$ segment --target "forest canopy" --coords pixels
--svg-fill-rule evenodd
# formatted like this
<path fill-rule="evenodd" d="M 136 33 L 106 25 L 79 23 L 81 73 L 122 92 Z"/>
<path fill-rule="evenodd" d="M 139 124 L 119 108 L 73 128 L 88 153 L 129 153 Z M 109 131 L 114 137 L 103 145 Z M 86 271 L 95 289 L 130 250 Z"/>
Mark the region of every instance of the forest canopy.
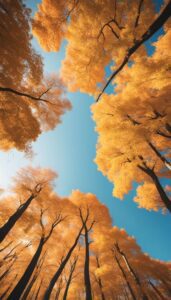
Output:
<path fill-rule="evenodd" d="M 16 162 L 16 174 L 6 189 L 0 184 L 0 299 L 5 300 L 145 300 L 171 300 L 171 262 L 153 258 L 150 251 L 146 253 L 148 243 L 154 249 L 152 236 L 147 235 L 148 230 L 145 216 L 149 216 L 151 227 L 155 227 L 157 215 L 163 220 L 165 240 L 169 245 L 169 223 L 164 223 L 171 213 L 171 83 L 171 20 L 171 0 L 91 0 L 1 0 L 0 5 L 0 55 L 1 59 L 0 92 L 0 154 L 8 155 L 13 150 L 25 154 L 25 161 Z M 91 101 L 88 112 L 93 121 L 93 129 L 96 133 L 93 146 L 94 152 L 91 148 L 91 133 L 87 139 L 86 130 L 90 128 L 89 120 L 82 113 L 84 97 Z M 70 189 L 68 193 L 58 194 L 56 186 L 56 157 L 65 174 L 65 190 Z M 52 139 L 45 137 L 43 146 L 39 144 L 37 155 L 44 157 L 42 167 L 35 164 L 34 147 L 43 133 L 52 131 Z M 58 57 L 60 66 L 55 72 L 47 72 L 47 56 L 51 52 L 55 66 L 54 58 Z M 81 167 L 77 175 L 79 159 L 86 164 L 93 152 L 97 170 L 87 169 Z M 163 231 L 156 227 L 152 229 L 158 239 L 156 244 L 160 250 L 168 247 L 164 242 L 161 246 Z M 134 237 L 132 233 L 140 229 L 138 216 L 144 216 L 142 231 Z M 117 207 L 117 198 L 121 200 L 129 199 L 134 202 Z M 101 178 L 98 171 L 112 183 L 113 192 Z M 11 161 L 2 173 L 13 173 Z M 72 191 L 67 175 L 72 173 L 74 186 Z M 109 205 L 109 190 L 115 200 Z M 122 226 L 123 218 L 127 219 L 127 226 Z M 71 110 L 69 119 L 63 115 Z M 71 173 L 68 160 L 73 161 Z M 61 122 L 60 133 L 55 130 Z M 61 134 L 65 143 L 60 145 Z M 65 159 L 60 161 L 60 151 Z M 80 140 L 77 129 L 81 131 Z M 24 163 L 29 160 L 29 167 Z M 67 129 L 69 136 L 64 134 Z M 134 209 L 129 208 L 134 204 Z"/>

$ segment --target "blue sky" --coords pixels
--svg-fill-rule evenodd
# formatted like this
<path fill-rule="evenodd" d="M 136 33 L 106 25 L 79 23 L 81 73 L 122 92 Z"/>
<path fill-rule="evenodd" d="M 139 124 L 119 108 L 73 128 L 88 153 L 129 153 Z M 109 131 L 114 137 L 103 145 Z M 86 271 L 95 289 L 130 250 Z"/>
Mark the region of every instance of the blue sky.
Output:
<path fill-rule="evenodd" d="M 95 156 L 97 136 L 95 132 L 95 125 L 91 117 L 90 107 L 94 100 L 90 97 L 84 94 L 78 93 L 68 93 L 68 96 L 73 106 L 72 110 L 63 116 L 63 122 L 54 130 L 50 132 L 42 134 L 39 138 L 33 145 L 33 149 L 36 154 L 31 161 L 22 154 L 14 150 L 7 153 L 0 152 L 0 177 L 1 187 L 5 187 L 9 186 L 11 179 L 20 168 L 28 165 L 46 167 L 51 168 L 57 172 L 59 176 L 56 182 L 56 192 L 62 196 L 66 196 L 70 194 L 73 189 L 79 189 L 83 192 L 92 192 L 98 197 L 100 201 L 107 205 L 113 218 L 113 224 L 126 229 L 129 234 L 134 236 L 143 250 L 155 258 L 166 260 L 171 260 L 171 239 L 168 238 L 171 230 L 171 219 L 170 215 L 164 215 L 160 212 L 156 213 L 147 211 L 143 209 L 138 209 L 136 204 L 132 200 L 135 194 L 135 189 L 126 197 L 124 202 L 112 197 L 112 184 L 97 170 L 97 166 L 93 161 Z M 44 58 L 45 68 L 45 72 L 58 72 L 61 62 L 65 55 L 65 42 L 58 53 L 46 53 L 42 51 L 34 39 L 34 45 L 38 51 L 40 51 Z M 27 0 L 26 4 L 36 10 L 36 1 L 31 0 Z M 155 1 L 158 9 L 162 1 Z M 148 42 L 148 50 L 150 55 L 152 49 Z M 153 40 L 157 37 L 153 37 Z"/>

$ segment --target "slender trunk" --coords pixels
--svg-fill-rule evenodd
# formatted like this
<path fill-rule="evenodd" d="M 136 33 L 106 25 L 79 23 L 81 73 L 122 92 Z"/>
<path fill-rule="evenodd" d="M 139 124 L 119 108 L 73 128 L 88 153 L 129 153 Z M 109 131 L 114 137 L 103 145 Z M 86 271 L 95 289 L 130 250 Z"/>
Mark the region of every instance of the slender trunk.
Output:
<path fill-rule="evenodd" d="M 33 194 L 32 194 L 24 204 L 20 206 L 17 210 L 8 220 L 0 229 L 0 242 L 2 242 L 13 227 L 15 224 L 19 219 L 25 211 L 35 197 Z"/>
<path fill-rule="evenodd" d="M 100 289 L 101 294 L 101 298 L 102 300 L 106 300 L 103 290 L 103 287 L 102 282 L 100 276 L 97 281 Z"/>
<path fill-rule="evenodd" d="M 72 265 L 70 271 L 69 277 L 67 281 L 65 291 L 63 296 L 63 300 L 67 300 L 67 297 L 70 285 L 72 280 L 73 274 L 74 273 L 77 261 L 77 258 Z"/>
<path fill-rule="evenodd" d="M 22 295 L 22 300 L 26 300 L 30 292 L 38 277 L 40 273 L 42 265 L 41 265 L 39 270 L 36 270 L 34 275 L 33 276 L 33 277 L 27 287 L 25 291 L 24 292 L 23 297 Z"/>
<path fill-rule="evenodd" d="M 38 298 L 39 293 L 42 285 L 42 281 L 44 280 L 41 280 L 41 281 L 38 288 L 36 293 L 35 298 L 34 300 L 37 300 Z M 24 299 L 23 298 L 23 300 L 24 300 Z"/>
<path fill-rule="evenodd" d="M 33 276 L 32 280 L 31 280 L 26 289 L 24 292 L 23 297 L 22 295 L 22 300 L 26 300 L 34 284 L 36 280 L 35 276 Z"/>
<path fill-rule="evenodd" d="M 138 276 L 135 272 L 131 265 L 130 264 L 124 252 L 120 250 L 119 246 L 120 245 L 116 244 L 116 248 L 119 254 L 120 254 L 123 259 L 128 270 L 134 279 L 134 280 L 138 287 L 141 295 L 141 298 L 144 300 L 148 300 L 148 298 L 146 294 L 144 292 L 142 288 L 140 280 Z"/>
<path fill-rule="evenodd" d="M 23 275 L 13 290 L 7 299 L 10 300 L 16 300 L 20 299 L 21 296 L 29 281 L 36 266 L 39 258 L 41 254 L 43 248 L 44 242 L 44 238 L 43 236 L 40 240 L 39 244 L 35 253 L 28 266 L 25 271 Z"/>
<path fill-rule="evenodd" d="M 89 264 L 89 247 L 88 232 L 86 226 L 85 228 L 85 256 L 84 273 L 84 277 L 86 293 L 86 300 L 92 300 L 92 296 L 91 285 L 90 279 Z"/>
<path fill-rule="evenodd" d="M 163 300 L 167 300 L 158 289 L 149 279 L 149 283 L 150 285 L 158 296 L 159 296 L 159 298 Z"/>
<path fill-rule="evenodd" d="M 140 169 L 149 176 L 150 176 L 150 177 L 155 185 L 160 195 L 161 199 L 165 206 L 169 211 L 171 214 L 171 202 L 169 198 L 165 192 L 157 176 L 154 171 L 148 168 L 143 167 L 139 165 L 138 166 L 139 170 Z"/>
<path fill-rule="evenodd" d="M 77 245 L 79 239 L 84 226 L 82 226 L 75 240 L 75 241 L 65 257 L 58 269 L 52 278 L 47 289 L 46 290 L 44 295 L 43 300 L 49 300 L 54 286 L 56 282 L 60 276 L 71 255 L 73 251 Z"/>
<path fill-rule="evenodd" d="M 67 281 L 65 291 L 63 296 L 63 300 L 66 300 L 67 298 L 68 293 L 72 278 L 71 273 Z"/>
<path fill-rule="evenodd" d="M 117 256 L 115 256 L 116 261 L 119 268 L 123 276 L 123 279 L 124 277 L 126 283 L 131 296 L 133 300 L 137 300 L 137 299 L 131 286 L 128 280 L 125 272 L 121 264 L 120 263 L 119 258 L 118 260 Z"/>
<path fill-rule="evenodd" d="M 97 281 L 100 289 L 101 295 L 102 300 L 106 300 L 105 297 L 103 290 L 103 286 L 101 278 L 99 277 Z M 96 256 L 97 267 L 100 268 L 100 264 L 98 256 Z"/>
<path fill-rule="evenodd" d="M 61 278 L 58 286 L 57 292 L 56 290 L 55 300 L 58 300 L 61 292 L 63 279 L 62 280 L 62 276 Z"/>
<path fill-rule="evenodd" d="M 166 166 L 168 169 L 170 165 L 170 169 L 171 167 L 171 163 L 162 155 L 161 154 L 155 146 L 150 142 L 148 142 L 148 144 L 155 153 L 159 158 Z"/>

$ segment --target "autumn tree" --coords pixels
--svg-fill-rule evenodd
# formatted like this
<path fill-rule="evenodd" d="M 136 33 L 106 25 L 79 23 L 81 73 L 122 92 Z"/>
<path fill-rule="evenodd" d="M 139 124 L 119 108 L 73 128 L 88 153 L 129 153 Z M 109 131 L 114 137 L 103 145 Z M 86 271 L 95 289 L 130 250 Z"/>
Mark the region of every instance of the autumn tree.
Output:
<path fill-rule="evenodd" d="M 35 268 L 37 264 L 41 254 L 44 246 L 47 241 L 48 241 L 52 234 L 54 229 L 58 224 L 64 220 L 62 216 L 59 214 L 54 222 L 53 222 L 49 231 L 46 235 L 45 232 L 45 227 L 43 223 L 43 211 L 41 211 L 40 222 L 40 223 L 42 230 L 41 238 L 35 253 L 33 256 L 24 273 L 11 293 L 8 297 L 8 299 L 19 299 L 28 283 Z"/>
<path fill-rule="evenodd" d="M 134 64 L 130 67 L 125 67 L 125 70 L 117 77 L 116 84 L 115 95 L 104 95 L 99 103 L 92 107 L 94 119 L 97 125 L 96 128 L 99 135 L 96 159 L 97 164 L 102 173 L 108 177 L 110 181 L 114 183 L 113 195 L 121 199 L 132 189 L 132 183 L 135 182 L 139 185 L 137 188 L 137 195 L 134 200 L 139 203 L 139 207 L 143 207 L 149 210 L 156 210 L 161 209 L 171 211 L 171 204 L 169 190 L 169 185 L 163 186 L 162 178 L 170 178 L 171 163 L 170 160 L 170 145 L 171 131 L 170 126 L 171 122 L 170 89 L 169 72 L 170 58 L 170 38 L 171 32 L 167 24 L 165 27 L 165 32 L 154 45 L 155 47 L 154 55 L 147 57 L 136 57 Z"/>
<path fill-rule="evenodd" d="M 31 142 L 36 140 L 42 131 L 53 129 L 56 125 L 60 123 L 60 116 L 66 111 L 72 107 L 64 95 L 65 89 L 63 83 L 56 75 L 46 76 L 43 73 L 43 64 L 41 56 L 37 53 L 32 46 L 32 39 L 30 21 L 30 10 L 24 5 L 22 1 L 17 0 L 13 1 L 9 0 L 4 2 L 1 1 L 0 9 L 1 29 L 1 48 L 0 52 L 1 62 L 0 93 L 1 97 L 0 104 L 0 135 L 1 139 L 0 148 L 5 151 L 14 148 L 21 150 L 29 151 Z"/>
<path fill-rule="evenodd" d="M 120 71 L 126 66 L 130 59 L 134 61 L 135 57 L 140 55 L 147 56 L 143 43 L 148 39 L 163 26 L 170 16 L 171 4 L 168 0 L 158 15 L 156 15 L 153 1 L 134 0 L 128 1 L 107 0 L 106 2 L 100 0 L 88 1 L 77 0 L 69 1 L 42 0 L 35 15 L 33 22 L 33 33 L 38 39 L 41 46 L 47 51 L 58 51 L 63 40 L 67 40 L 66 56 L 64 60 L 61 73 L 68 87 L 72 91 L 78 90 L 96 95 L 100 92 L 98 99 L 104 92 L 109 84 Z M 105 67 L 110 64 L 114 64 L 113 72 L 108 81 L 104 84 L 106 80 Z"/>
<path fill-rule="evenodd" d="M 22 170 L 13 187 L 13 192 L 21 196 L 21 201 L 26 198 L 34 186 L 37 178 L 37 182 L 45 182 L 42 190 L 17 221 L 2 243 L 0 249 L 0 298 L 5 299 L 46 299 L 50 298 L 55 299 L 88 299 L 88 295 L 97 300 L 111 300 L 119 298 L 126 299 L 145 299 L 144 294 L 147 299 L 169 299 L 170 295 L 171 271 L 170 263 L 155 260 L 142 252 L 135 239 L 127 234 L 125 230 L 117 227 L 112 227 L 112 221 L 107 208 L 104 204 L 100 203 L 96 196 L 90 193 L 85 194 L 76 189 L 68 198 L 61 198 L 54 191 L 51 181 L 55 176 L 51 170 L 27 169 L 27 173 Z M 16 199 L 7 194 L 6 199 L 0 200 L 3 214 L 9 216 L 16 206 Z"/>
<path fill-rule="evenodd" d="M 46 192 L 46 189 L 48 189 L 50 184 L 56 175 L 55 173 L 45 169 L 44 170 L 28 168 L 29 169 L 24 169 L 19 172 L 18 176 L 16 176 L 15 181 L 16 183 L 13 189 L 15 190 L 16 194 L 15 193 L 15 198 L 20 198 L 17 200 L 24 198 L 23 196 L 25 196 L 27 200 L 21 201 L 19 206 L 17 209 L 0 228 L 0 242 L 2 242 L 6 237 L 12 229 L 18 220 L 19 220 L 30 205 L 34 199 L 38 197 L 43 188 L 44 188 Z M 13 201 L 13 202 L 18 199 L 13 199 L 13 197 L 11 197 L 10 202 Z M 2 219 L 6 219 L 7 215 L 6 217 L 5 213 Z M 5 201 L 1 203 L 1 205 L 4 205 Z M 13 203 L 9 203 L 10 205 Z"/>

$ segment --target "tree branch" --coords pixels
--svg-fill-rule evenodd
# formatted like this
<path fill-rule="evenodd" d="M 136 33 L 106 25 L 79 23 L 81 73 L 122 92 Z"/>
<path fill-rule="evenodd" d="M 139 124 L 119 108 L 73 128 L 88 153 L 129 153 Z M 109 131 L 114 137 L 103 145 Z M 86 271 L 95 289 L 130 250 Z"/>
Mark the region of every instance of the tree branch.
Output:
<path fill-rule="evenodd" d="M 41 96 L 45 94 L 45 92 L 46 94 L 48 90 L 47 90 L 43 93 L 41 93 L 43 94 L 39 96 L 41 97 L 36 97 L 27 93 L 20 92 L 11 88 L 4 87 L 0 87 L 0 92 L 8 92 L 22 97 L 26 97 L 32 100 L 37 101 L 48 103 L 48 104 L 55 105 L 55 104 L 45 99 L 42 99 Z"/>
<path fill-rule="evenodd" d="M 132 47 L 128 49 L 126 54 L 121 64 L 120 65 L 114 72 L 110 77 L 106 84 L 104 86 L 102 90 L 98 96 L 96 100 L 97 103 L 111 82 L 116 76 L 124 67 L 128 62 L 130 58 L 142 44 L 150 38 L 163 26 L 170 16 L 171 14 L 171 0 L 170 0 L 162 12 L 157 18 L 149 27 L 146 32 L 142 35 L 140 39 L 136 41 L 135 42 Z"/>

